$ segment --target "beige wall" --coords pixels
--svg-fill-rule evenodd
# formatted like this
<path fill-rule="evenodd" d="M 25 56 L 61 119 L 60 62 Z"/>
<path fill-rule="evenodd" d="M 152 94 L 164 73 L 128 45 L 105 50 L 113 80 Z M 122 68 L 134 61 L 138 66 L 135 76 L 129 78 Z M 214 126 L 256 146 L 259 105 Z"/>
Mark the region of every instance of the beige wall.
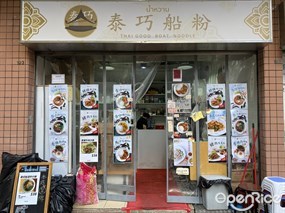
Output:
<path fill-rule="evenodd" d="M 34 68 L 35 62 L 34 53 L 24 46 L 19 43 L 20 17 L 20 0 L 1 0 L 0 5 L 0 154 L 4 151 L 20 154 L 30 153 L 32 151 L 33 131 L 34 99 Z M 277 7 L 281 0 L 273 0 L 273 29 L 274 41 L 272 44 L 268 44 L 265 48 L 258 51 L 258 65 L 260 124 L 259 128 L 261 147 L 261 176 L 276 175 L 285 176 L 285 159 L 284 136 L 282 78 L 282 52 L 279 47 L 279 37 L 278 12 Z M 18 61 L 23 62 L 23 65 L 18 65 Z"/>
<path fill-rule="evenodd" d="M 34 66 L 35 62 L 34 57 L 34 53 L 24 46 L 19 43 L 20 17 L 20 0 L 1 0 L 0 3 L 0 159 L 2 156 L 2 152 L 5 151 L 20 154 L 30 153 L 32 151 L 33 131 L 32 126 L 34 110 Z M 18 61 L 24 65 L 18 65 Z"/>

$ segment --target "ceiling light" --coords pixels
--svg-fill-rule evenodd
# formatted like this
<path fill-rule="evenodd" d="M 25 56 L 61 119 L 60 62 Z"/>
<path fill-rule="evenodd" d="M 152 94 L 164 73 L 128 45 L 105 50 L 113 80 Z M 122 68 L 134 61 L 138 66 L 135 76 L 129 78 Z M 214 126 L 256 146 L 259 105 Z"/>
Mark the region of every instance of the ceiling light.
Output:
<path fill-rule="evenodd" d="M 191 65 L 182 65 L 178 67 L 177 68 L 177 69 L 186 70 L 193 68 L 193 66 Z"/>
<path fill-rule="evenodd" d="M 107 65 L 105 67 L 106 70 L 111 71 L 109 70 L 114 70 L 115 68 L 113 66 Z M 102 66 L 98 67 L 101 69 L 104 69 L 104 67 Z"/>
<path fill-rule="evenodd" d="M 146 69 L 147 68 L 146 63 L 141 63 L 141 69 Z"/>

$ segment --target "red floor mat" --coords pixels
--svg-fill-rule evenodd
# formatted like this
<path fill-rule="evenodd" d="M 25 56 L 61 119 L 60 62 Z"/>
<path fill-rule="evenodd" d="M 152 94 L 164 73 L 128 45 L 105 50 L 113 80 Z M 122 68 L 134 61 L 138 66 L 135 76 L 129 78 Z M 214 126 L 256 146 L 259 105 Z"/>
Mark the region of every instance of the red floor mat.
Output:
<path fill-rule="evenodd" d="M 185 210 L 185 212 L 190 212 L 191 210 L 187 204 L 183 203 L 166 203 L 166 169 L 153 169 L 149 170 L 145 169 L 137 171 L 137 194 L 135 202 L 128 202 L 126 208 L 122 208 L 127 212 L 131 212 L 131 210 Z"/>

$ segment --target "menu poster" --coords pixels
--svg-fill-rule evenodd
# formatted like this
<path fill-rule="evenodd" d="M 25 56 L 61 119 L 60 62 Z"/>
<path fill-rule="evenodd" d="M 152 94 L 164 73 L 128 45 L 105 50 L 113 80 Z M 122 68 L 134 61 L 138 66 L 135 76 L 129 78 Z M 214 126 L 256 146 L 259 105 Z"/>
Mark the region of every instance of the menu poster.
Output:
<path fill-rule="evenodd" d="M 68 89 L 67 85 L 63 84 L 65 85 L 50 85 L 49 88 L 49 109 L 52 110 L 58 110 L 56 109 L 63 110 L 67 110 L 68 106 L 67 99 L 68 101 Z"/>
<path fill-rule="evenodd" d="M 98 149 L 99 147 L 98 136 L 80 136 L 80 157 L 79 161 L 82 162 L 98 162 Z"/>
<path fill-rule="evenodd" d="M 218 136 L 225 135 L 226 133 L 226 110 L 211 110 L 209 114 L 207 114 L 207 125 L 208 135 L 211 136 Z"/>
<path fill-rule="evenodd" d="M 208 108 L 213 109 L 225 109 L 225 84 L 207 84 L 207 102 Z"/>
<path fill-rule="evenodd" d="M 231 105 L 231 109 L 239 108 L 244 109 L 248 109 L 247 85 L 246 83 L 242 83 L 238 84 L 229 84 L 230 100 Z"/>
<path fill-rule="evenodd" d="M 84 84 L 80 85 L 80 94 L 81 106 L 81 110 L 87 110 L 98 109 L 99 107 L 99 88 L 98 84 Z"/>
<path fill-rule="evenodd" d="M 68 142 L 67 137 L 61 137 L 54 136 L 50 137 L 50 161 L 55 163 L 60 162 L 67 162 L 68 158 Z"/>
<path fill-rule="evenodd" d="M 15 205 L 36 205 L 38 202 L 39 189 L 40 179 L 40 172 L 20 172 L 19 174 L 17 190 Z"/>
<path fill-rule="evenodd" d="M 248 112 L 247 110 L 237 109 L 233 109 L 232 111 L 231 109 L 231 114 L 232 132 L 232 136 L 244 136 L 248 135 Z"/>
<path fill-rule="evenodd" d="M 114 136 L 113 141 L 113 147 L 114 163 L 120 163 L 131 162 L 132 160 L 132 140 L 131 136 Z"/>
<path fill-rule="evenodd" d="M 174 162 L 174 166 L 193 166 L 193 152 L 192 143 L 190 140 L 182 138 L 180 139 L 174 138 L 173 141 L 173 146 Z"/>
<path fill-rule="evenodd" d="M 98 135 L 99 129 L 98 117 L 99 115 L 98 110 L 94 110 L 90 111 L 86 110 L 81 110 L 80 115 L 80 135 Z"/>
<path fill-rule="evenodd" d="M 133 124 L 132 111 L 130 110 L 114 110 L 113 112 L 114 130 L 114 135 L 118 136 L 131 135 L 132 133 L 132 122 Z"/>
<path fill-rule="evenodd" d="M 191 87 L 190 83 L 174 83 L 176 84 L 172 84 L 172 99 L 175 103 L 175 108 L 178 110 L 186 110 L 187 113 L 191 108 Z"/>
<path fill-rule="evenodd" d="M 240 137 L 233 137 L 231 138 L 232 142 L 232 154 L 233 158 L 232 159 L 233 163 L 247 163 L 249 156 L 250 151 L 249 142 L 249 137 L 247 136 L 244 136 Z"/>
<path fill-rule="evenodd" d="M 131 109 L 132 107 L 132 100 L 133 102 L 132 95 L 132 89 L 131 84 L 121 84 L 117 85 L 113 85 L 113 89 L 114 105 L 114 109 Z"/>
<path fill-rule="evenodd" d="M 187 138 L 192 136 L 191 124 L 191 120 L 189 116 L 183 115 L 181 117 L 181 115 L 178 117 L 174 117 L 174 138 Z"/>
<path fill-rule="evenodd" d="M 51 137 L 52 135 L 57 136 L 68 136 L 68 120 L 67 111 L 59 110 L 51 110 L 49 113 L 49 130 Z"/>
<path fill-rule="evenodd" d="M 217 137 L 209 136 L 208 139 L 208 161 L 211 162 L 223 162 L 227 161 L 227 141 L 226 136 Z"/>

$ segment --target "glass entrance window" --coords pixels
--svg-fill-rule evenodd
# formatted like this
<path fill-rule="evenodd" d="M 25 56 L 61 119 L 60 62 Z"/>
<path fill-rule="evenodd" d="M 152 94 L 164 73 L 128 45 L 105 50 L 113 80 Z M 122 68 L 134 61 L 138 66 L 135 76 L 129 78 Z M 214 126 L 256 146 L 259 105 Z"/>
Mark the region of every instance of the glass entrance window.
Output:
<path fill-rule="evenodd" d="M 150 113 L 151 118 L 146 131 L 161 130 L 159 137 L 163 146 L 159 149 L 165 161 L 155 162 L 167 171 L 166 193 L 168 202 L 200 203 L 201 199 L 200 190 L 198 186 L 199 176 L 209 174 L 217 174 L 231 177 L 233 182 L 240 182 L 241 172 L 245 165 L 249 149 L 252 144 L 251 131 L 251 124 L 258 126 L 257 85 L 256 55 L 250 53 L 228 54 L 186 54 L 143 54 L 139 55 L 125 54 L 81 54 L 57 56 L 42 55 L 37 57 L 36 100 L 36 124 L 38 130 L 35 135 L 36 149 L 44 159 L 50 160 L 49 109 L 49 86 L 58 84 L 53 82 L 52 74 L 61 74 L 61 84 L 67 85 L 68 91 L 68 114 L 69 118 L 68 133 L 68 161 L 55 163 L 54 173 L 76 173 L 80 163 L 82 127 L 81 88 L 96 85 L 97 90 L 98 112 L 98 161 L 87 164 L 96 166 L 98 190 L 100 199 L 127 201 L 132 201 L 136 199 L 136 171 L 147 164 L 153 158 L 140 159 L 136 122 L 144 112 Z M 116 123 L 125 119 L 129 121 L 126 127 L 131 132 L 126 136 L 119 133 L 120 129 Z M 127 161 L 117 154 L 117 149 L 129 148 Z M 149 150 L 153 151 L 156 143 L 150 144 Z M 116 144 L 118 140 L 126 140 L 124 143 Z M 119 114 L 124 114 L 123 118 L 118 119 Z M 131 108 L 126 107 L 130 102 Z M 119 97 L 115 92 L 119 90 Z"/>

